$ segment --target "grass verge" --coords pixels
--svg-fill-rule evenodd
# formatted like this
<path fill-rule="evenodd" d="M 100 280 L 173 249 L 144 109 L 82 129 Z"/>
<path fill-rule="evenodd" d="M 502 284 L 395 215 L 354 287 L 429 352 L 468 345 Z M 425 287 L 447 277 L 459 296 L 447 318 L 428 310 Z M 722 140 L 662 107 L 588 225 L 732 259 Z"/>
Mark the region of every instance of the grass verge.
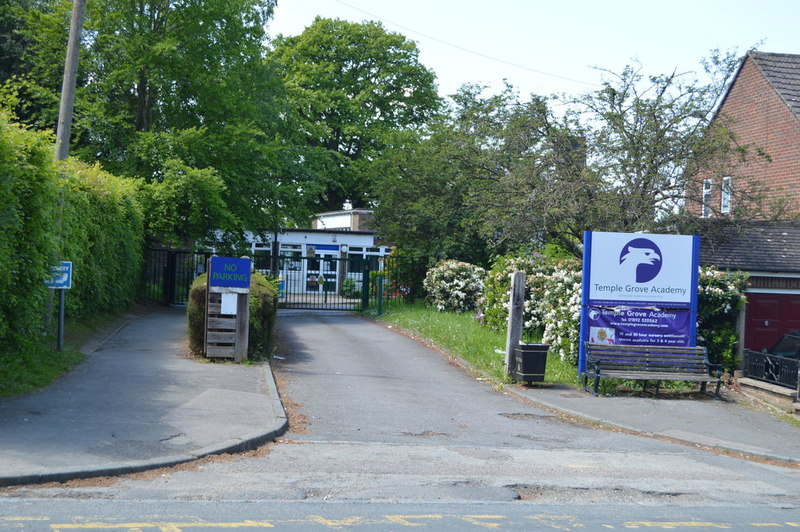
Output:
<path fill-rule="evenodd" d="M 421 302 L 410 304 L 397 302 L 386 304 L 380 317 L 371 311 L 369 315 L 412 332 L 464 360 L 493 380 L 503 383 L 512 381 L 506 374 L 504 364 L 505 355 L 506 333 L 493 330 L 480 324 L 472 313 L 458 314 L 450 312 L 439 312 Z M 548 355 L 545 377 L 545 382 L 578 386 L 577 368 L 572 364 L 553 355 Z M 525 338 L 525 341 L 535 342 L 540 340 L 535 338 Z"/>

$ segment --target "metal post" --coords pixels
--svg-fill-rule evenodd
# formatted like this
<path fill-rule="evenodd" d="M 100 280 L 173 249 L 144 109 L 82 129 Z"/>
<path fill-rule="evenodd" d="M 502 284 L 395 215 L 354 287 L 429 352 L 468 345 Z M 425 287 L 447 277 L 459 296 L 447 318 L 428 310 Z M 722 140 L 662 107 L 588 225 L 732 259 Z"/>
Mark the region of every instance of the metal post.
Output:
<path fill-rule="evenodd" d="M 366 311 L 369 307 L 370 273 L 368 264 L 363 270 L 362 279 L 362 310 Z"/>
<path fill-rule="evenodd" d="M 378 315 L 381 315 L 383 310 L 383 274 L 379 273 L 377 280 L 377 311 Z"/>
<path fill-rule="evenodd" d="M 58 318 L 57 341 L 57 350 L 60 351 L 63 349 L 64 339 L 64 331 L 65 309 L 65 289 L 59 289 L 59 301 Z"/>

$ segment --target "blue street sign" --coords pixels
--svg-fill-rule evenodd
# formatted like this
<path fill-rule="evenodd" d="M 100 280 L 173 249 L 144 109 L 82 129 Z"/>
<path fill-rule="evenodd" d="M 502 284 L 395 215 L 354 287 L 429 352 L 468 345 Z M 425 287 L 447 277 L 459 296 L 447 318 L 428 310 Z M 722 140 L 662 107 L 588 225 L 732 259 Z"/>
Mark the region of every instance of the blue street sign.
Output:
<path fill-rule="evenodd" d="M 62 261 L 57 265 L 52 267 L 52 278 L 45 281 L 46 287 L 53 289 L 60 289 L 62 290 L 71 289 L 72 279 L 72 262 L 68 261 Z"/>
<path fill-rule="evenodd" d="M 210 287 L 232 288 L 249 291 L 251 262 L 249 258 L 236 258 L 212 256 L 208 281 Z"/>

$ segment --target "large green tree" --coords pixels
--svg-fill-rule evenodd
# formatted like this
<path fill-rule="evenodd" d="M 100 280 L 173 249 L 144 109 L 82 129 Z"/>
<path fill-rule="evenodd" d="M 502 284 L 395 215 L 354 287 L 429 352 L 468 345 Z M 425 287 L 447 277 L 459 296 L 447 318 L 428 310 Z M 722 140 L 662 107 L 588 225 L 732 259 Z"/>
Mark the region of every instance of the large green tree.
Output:
<path fill-rule="evenodd" d="M 319 184 L 318 206 L 328 209 L 338 209 L 347 198 L 358 208 L 372 200 L 372 184 L 377 177 L 370 164 L 386 149 L 390 131 L 421 127 L 432 116 L 438 105 L 434 73 L 419 63 L 417 46 L 401 35 L 389 32 L 378 22 L 352 23 L 340 20 L 318 18 L 300 36 L 276 38 L 270 58 L 286 84 L 289 111 L 286 118 L 293 133 L 293 143 L 311 148 L 302 152 L 304 164 L 313 172 Z"/>
<path fill-rule="evenodd" d="M 232 216 L 218 218 L 228 225 L 219 229 L 234 231 L 270 229 L 307 212 L 298 190 L 311 190 L 292 145 L 288 145 L 283 134 L 281 83 L 266 63 L 266 27 L 276 0 L 143 0 L 135 3 L 122 0 L 97 0 L 88 3 L 80 67 L 71 153 L 90 162 L 98 160 L 104 168 L 118 175 L 140 177 L 155 186 L 143 189 L 155 193 L 160 183 L 175 178 L 174 168 L 184 167 L 188 176 L 214 176 L 222 182 L 207 205 L 194 205 L 199 211 L 220 212 L 219 199 Z M 24 52 L 24 75 L 5 88 L 6 104 L 16 104 L 17 115 L 30 126 L 54 130 L 70 10 L 68 0 L 40 0 L 43 7 L 22 17 L 22 33 L 29 44 Z M 211 236 L 207 219 L 190 228 L 179 217 L 166 224 L 151 223 L 150 227 L 181 227 L 184 234 Z"/>

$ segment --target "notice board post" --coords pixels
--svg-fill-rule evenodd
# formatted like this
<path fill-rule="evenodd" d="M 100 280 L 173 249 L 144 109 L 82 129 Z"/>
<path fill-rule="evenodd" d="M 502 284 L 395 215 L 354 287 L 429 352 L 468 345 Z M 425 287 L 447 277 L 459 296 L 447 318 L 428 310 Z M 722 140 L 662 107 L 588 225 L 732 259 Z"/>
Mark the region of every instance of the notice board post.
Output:
<path fill-rule="evenodd" d="M 57 351 L 63 350 L 64 336 L 65 304 L 65 291 L 71 289 L 72 279 L 72 262 L 68 261 L 62 261 L 52 268 L 52 277 L 45 282 L 46 286 L 51 289 L 57 290 L 59 294 L 58 318 L 57 341 Z"/>
<path fill-rule="evenodd" d="M 208 262 L 208 289 L 206 295 L 206 320 L 204 350 L 206 357 L 233 358 L 235 362 L 247 361 L 248 351 L 250 275 L 252 266 L 252 261 L 248 257 L 236 258 L 212 256 Z"/>

